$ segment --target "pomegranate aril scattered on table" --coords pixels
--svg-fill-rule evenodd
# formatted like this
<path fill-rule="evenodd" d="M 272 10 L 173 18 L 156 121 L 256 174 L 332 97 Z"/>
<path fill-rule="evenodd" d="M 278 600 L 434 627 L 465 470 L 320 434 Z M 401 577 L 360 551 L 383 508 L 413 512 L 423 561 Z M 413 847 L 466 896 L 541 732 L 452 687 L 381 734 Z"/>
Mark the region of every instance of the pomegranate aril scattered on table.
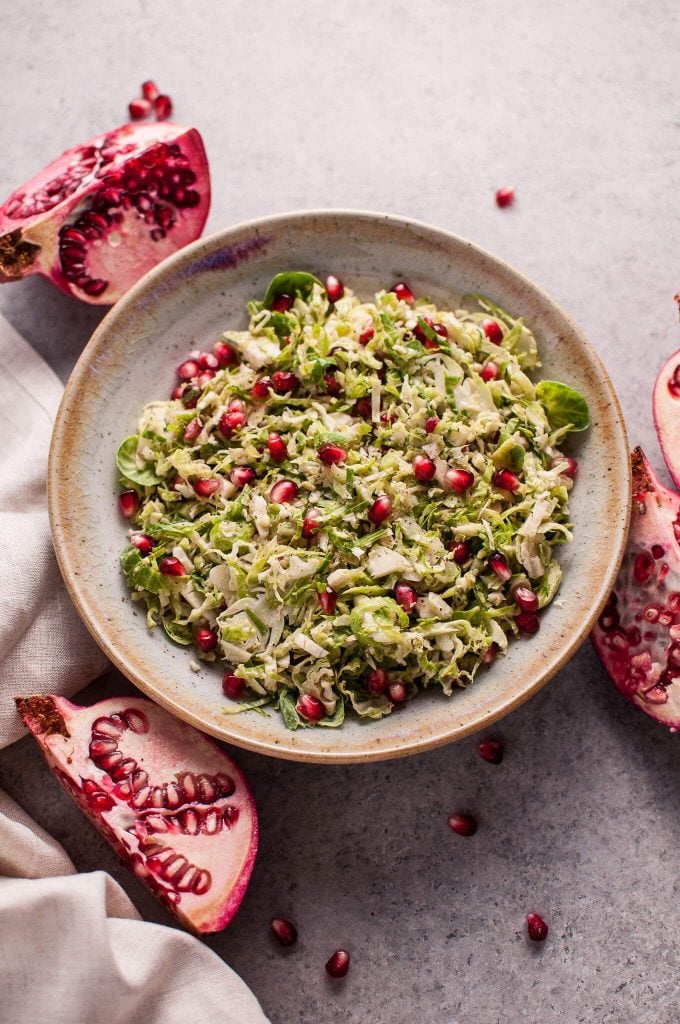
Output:
<path fill-rule="evenodd" d="M 504 187 L 497 190 L 495 197 L 497 206 L 500 208 L 504 208 L 510 206 L 514 200 L 514 189 L 511 187 Z"/>
<path fill-rule="evenodd" d="M 140 504 L 138 494 L 133 490 L 127 490 L 120 493 L 118 498 L 120 511 L 125 518 L 132 518 L 137 514 Z"/>
<path fill-rule="evenodd" d="M 480 757 L 489 763 L 496 765 L 501 763 L 503 759 L 503 746 L 500 740 L 490 737 L 486 737 L 479 741 L 477 748 Z"/>
<path fill-rule="evenodd" d="M 289 919 L 276 917 L 271 919 L 270 926 L 272 934 L 283 947 L 291 947 L 297 940 L 297 931 L 295 926 Z"/>
<path fill-rule="evenodd" d="M 451 830 L 458 835 L 465 837 L 471 837 L 476 833 L 478 826 L 476 819 L 470 814 L 466 813 L 457 813 L 451 815 L 448 820 L 448 824 Z"/>
<path fill-rule="evenodd" d="M 547 924 L 539 914 L 533 912 L 526 915 L 526 920 L 528 937 L 535 942 L 543 942 L 547 937 L 549 929 Z"/>
<path fill-rule="evenodd" d="M 346 976 L 348 972 L 350 964 L 350 953 L 344 950 L 337 950 L 330 957 L 325 966 L 327 973 L 333 978 L 340 978 Z"/>

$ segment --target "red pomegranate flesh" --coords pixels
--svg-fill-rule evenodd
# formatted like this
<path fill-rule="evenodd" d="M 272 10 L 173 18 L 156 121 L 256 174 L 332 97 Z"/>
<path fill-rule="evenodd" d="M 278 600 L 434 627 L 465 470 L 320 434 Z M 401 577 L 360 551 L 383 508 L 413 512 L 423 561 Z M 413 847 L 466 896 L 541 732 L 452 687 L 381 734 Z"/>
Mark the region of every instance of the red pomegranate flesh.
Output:
<path fill-rule="evenodd" d="M 680 447 L 678 443 L 678 435 L 680 427 L 680 350 L 674 353 L 661 369 L 655 383 L 653 395 L 653 410 L 655 425 L 665 460 L 676 487 L 680 487 Z"/>
<path fill-rule="evenodd" d="M 136 124 L 127 124 L 70 149 L 18 190 L 0 208 L 0 283 L 11 282 L 35 273 L 44 275 L 65 292 L 89 303 L 112 304 L 156 263 L 200 236 L 210 208 L 210 176 L 202 139 L 196 129 L 169 124 Z"/>
<path fill-rule="evenodd" d="M 626 697 L 653 718 L 675 730 L 680 729 L 680 496 L 666 488 L 658 480 L 641 449 L 637 447 L 632 454 L 633 500 L 629 541 L 614 589 L 591 635 L 595 648 L 614 683 Z"/>
<path fill-rule="evenodd" d="M 144 698 L 130 696 L 106 699 L 90 707 L 78 707 L 59 695 L 16 698 L 19 712 L 40 746 L 51 770 L 113 847 L 120 859 L 186 927 L 199 934 L 221 931 L 233 917 L 246 891 L 257 849 L 258 827 L 255 805 L 245 777 L 233 761 L 208 738 Z"/>

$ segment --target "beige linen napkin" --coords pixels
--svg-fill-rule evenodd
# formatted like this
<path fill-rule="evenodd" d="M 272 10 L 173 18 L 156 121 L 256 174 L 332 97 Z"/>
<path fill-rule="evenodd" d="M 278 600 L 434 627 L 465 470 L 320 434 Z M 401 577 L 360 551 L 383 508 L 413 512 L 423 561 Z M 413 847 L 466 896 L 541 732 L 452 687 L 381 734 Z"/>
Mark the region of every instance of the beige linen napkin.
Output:
<path fill-rule="evenodd" d="M 184 932 L 142 921 L 121 888 L 104 872 L 77 874 L 65 851 L 0 790 L 0 1024 L 268 1024 L 253 994 L 231 969 L 198 940 Z M 61 384 L 46 364 L 0 315 L 0 548 L 3 560 L 3 583 L 0 593 L 0 748 L 25 734 L 11 699 L 16 694 L 58 692 L 69 695 L 99 675 L 106 661 L 81 624 L 63 588 L 50 541 L 46 509 L 45 476 L 51 427 L 61 394 Z M 83 832 L 92 827 L 83 818 Z"/>

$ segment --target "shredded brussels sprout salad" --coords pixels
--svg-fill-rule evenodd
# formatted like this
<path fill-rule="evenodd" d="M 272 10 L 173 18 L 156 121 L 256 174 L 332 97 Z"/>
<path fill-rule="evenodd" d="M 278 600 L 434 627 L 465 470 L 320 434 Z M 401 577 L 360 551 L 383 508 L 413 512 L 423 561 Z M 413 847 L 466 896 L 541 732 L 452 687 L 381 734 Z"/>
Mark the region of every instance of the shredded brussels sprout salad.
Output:
<path fill-rule="evenodd" d="M 161 627 L 176 644 L 193 646 L 200 661 L 223 663 L 227 713 L 270 707 L 280 712 L 287 727 L 339 726 L 350 710 L 365 719 L 380 719 L 427 687 L 449 695 L 472 682 L 479 667 L 505 651 L 511 638 L 538 630 L 538 613 L 556 594 L 562 574 L 553 549 L 572 538 L 567 500 L 578 465 L 558 449 L 566 433 L 588 428 L 588 408 L 582 396 L 564 383 L 531 380 L 529 373 L 540 365 L 533 333 L 524 323 L 477 294 L 462 300 L 477 311 L 441 309 L 400 283 L 365 302 L 333 276 L 323 284 L 307 272 L 277 274 L 262 300 L 248 303 L 249 329 L 226 332 L 211 353 L 194 353 L 178 369 L 179 382 L 170 400 L 153 401 L 144 408 L 136 434 L 124 440 L 116 456 L 121 479 L 120 508 L 134 527 L 121 562 L 133 599 L 146 605 L 148 627 Z"/>

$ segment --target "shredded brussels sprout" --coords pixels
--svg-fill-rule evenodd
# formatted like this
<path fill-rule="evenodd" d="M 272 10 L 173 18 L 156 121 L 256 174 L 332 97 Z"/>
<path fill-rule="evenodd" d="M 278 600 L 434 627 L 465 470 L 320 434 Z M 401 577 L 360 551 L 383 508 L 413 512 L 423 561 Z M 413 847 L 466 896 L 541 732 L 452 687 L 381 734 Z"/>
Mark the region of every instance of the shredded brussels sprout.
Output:
<path fill-rule="evenodd" d="M 244 698 L 225 711 L 277 709 L 288 728 L 341 725 L 347 711 L 368 719 L 382 717 L 423 688 L 436 687 L 448 695 L 472 682 L 479 667 L 505 651 L 509 638 L 539 628 L 532 601 L 542 608 L 554 598 L 562 576 L 553 548 L 572 538 L 567 504 L 574 468 L 557 447 L 567 432 L 588 426 L 587 406 L 574 389 L 553 381 L 535 387 L 529 374 L 540 365 L 532 331 L 523 323 L 480 296 L 469 297 L 481 311 L 438 309 L 430 300 L 407 301 L 386 290 L 365 303 L 347 288 L 333 304 L 318 279 L 299 271 L 275 276 L 263 301 L 250 302 L 248 330 L 226 332 L 216 347 L 222 368 L 193 376 L 179 397 L 146 405 L 135 435 L 124 440 L 117 455 L 121 484 L 137 494 L 130 541 L 121 558 L 133 599 L 146 604 L 148 627 L 161 626 L 176 644 L 198 645 L 198 657 L 233 674 Z"/>

